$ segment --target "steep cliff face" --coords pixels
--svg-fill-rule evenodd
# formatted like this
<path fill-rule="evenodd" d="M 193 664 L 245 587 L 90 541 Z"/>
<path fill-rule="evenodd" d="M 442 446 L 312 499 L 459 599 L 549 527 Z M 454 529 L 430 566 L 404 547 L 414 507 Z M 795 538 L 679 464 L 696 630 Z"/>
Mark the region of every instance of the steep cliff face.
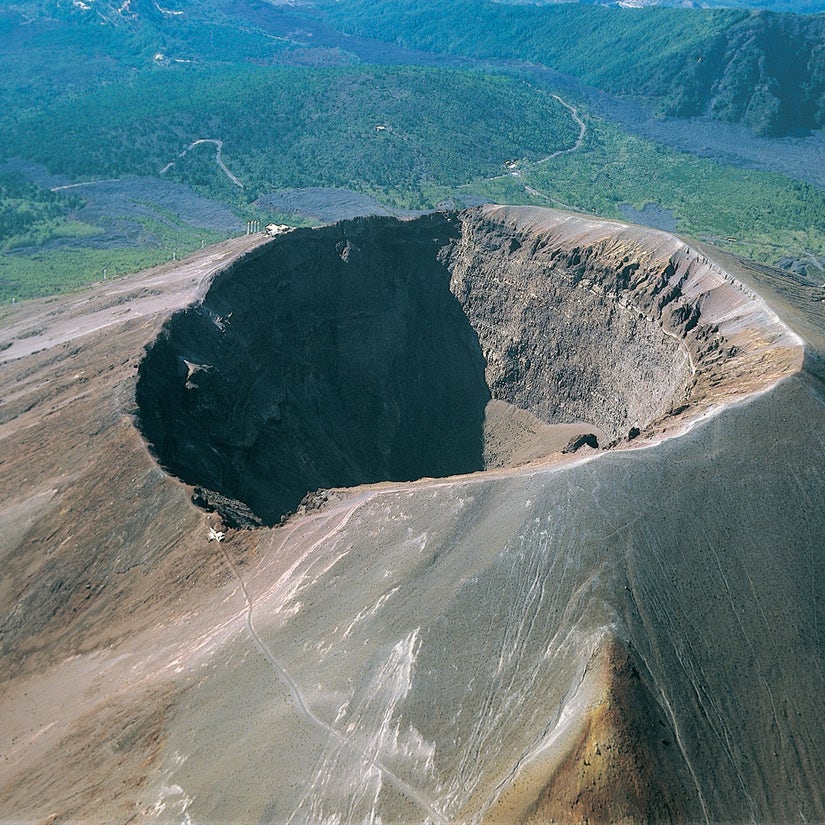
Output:
<path fill-rule="evenodd" d="M 361 219 L 319 229 L 293 231 L 218 277 L 203 302 L 173 316 L 141 365 L 137 394 L 141 428 L 164 467 L 199 489 L 195 499 L 222 513 L 228 524 L 275 523 L 311 490 L 387 480 L 401 481 L 461 474 L 536 458 L 561 449 L 571 436 L 592 431 L 604 445 L 631 439 L 747 374 L 754 343 L 737 344 L 737 326 L 720 330 L 719 320 L 733 318 L 750 301 L 685 245 L 663 235 L 656 241 L 621 224 L 597 224 L 572 217 L 559 224 L 541 224 L 543 211 L 487 208 L 402 222 L 391 218 Z M 581 422 L 553 438 L 546 426 Z"/>
<path fill-rule="evenodd" d="M 581 420 L 592 422 L 615 441 L 661 417 L 687 400 L 692 376 L 690 352 L 673 330 L 667 304 L 683 296 L 671 283 L 676 270 L 672 262 L 655 258 L 614 238 L 607 243 L 562 244 L 526 225 L 516 226 L 499 215 L 478 212 L 464 216 L 461 237 L 451 256 L 452 286 L 479 337 L 486 362 L 486 375 L 492 396 L 531 412 L 543 421 L 559 423 Z"/>
<path fill-rule="evenodd" d="M 216 282 L 206 301 L 174 318 L 143 364 L 138 391 L 142 425 L 162 462 L 186 481 L 245 503 L 262 520 L 272 522 L 296 507 L 306 492 L 323 487 L 468 472 L 482 468 L 484 407 L 489 399 L 478 340 L 449 289 L 449 274 L 437 254 L 455 235 L 455 222 L 430 216 L 411 224 L 370 219 L 314 231 L 297 231 Z"/>

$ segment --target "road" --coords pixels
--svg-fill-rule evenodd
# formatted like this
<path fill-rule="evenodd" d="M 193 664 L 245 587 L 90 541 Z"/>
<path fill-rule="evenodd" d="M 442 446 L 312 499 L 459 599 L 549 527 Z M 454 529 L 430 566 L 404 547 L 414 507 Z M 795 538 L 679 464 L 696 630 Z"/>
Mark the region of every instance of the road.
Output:
<path fill-rule="evenodd" d="M 222 155 L 223 141 L 219 139 L 199 139 L 194 141 L 181 152 L 178 157 L 184 157 L 188 151 L 201 144 L 210 143 L 215 145 L 216 149 L 216 161 L 218 165 L 231 181 L 240 188 L 244 188 L 243 184 L 228 168 L 222 160 Z M 164 174 L 176 163 L 172 161 L 162 168 L 159 174 Z"/>

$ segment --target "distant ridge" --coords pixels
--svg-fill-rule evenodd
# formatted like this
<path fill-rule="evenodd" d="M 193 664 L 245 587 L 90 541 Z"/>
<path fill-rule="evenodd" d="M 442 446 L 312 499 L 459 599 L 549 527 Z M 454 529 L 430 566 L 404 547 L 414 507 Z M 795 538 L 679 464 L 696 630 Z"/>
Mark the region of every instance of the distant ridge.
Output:
<path fill-rule="evenodd" d="M 329 7 L 328 14 L 335 24 L 349 32 L 398 42 L 410 47 L 483 58 L 507 58 L 539 63 L 575 76 L 609 93 L 649 99 L 662 115 L 684 117 L 706 115 L 724 122 L 745 124 L 758 135 L 773 136 L 821 128 L 825 125 L 825 61 L 821 55 L 825 36 L 825 15 L 784 14 L 765 10 L 658 8 L 626 9 L 585 4 L 515 5 L 479 0 L 458 0 L 447 5 L 429 0 L 381 0 L 379 15 L 376 0 L 352 0 Z"/>
<path fill-rule="evenodd" d="M 825 11 L 825 3 L 820 0 L 499 0 L 499 2 L 514 5 L 530 5 L 539 6 L 552 5 L 564 2 L 578 2 L 584 5 L 618 6 L 626 8 L 639 8 L 660 6 L 701 9 L 722 8 L 766 9 L 771 11 L 801 14 L 813 14 Z"/>

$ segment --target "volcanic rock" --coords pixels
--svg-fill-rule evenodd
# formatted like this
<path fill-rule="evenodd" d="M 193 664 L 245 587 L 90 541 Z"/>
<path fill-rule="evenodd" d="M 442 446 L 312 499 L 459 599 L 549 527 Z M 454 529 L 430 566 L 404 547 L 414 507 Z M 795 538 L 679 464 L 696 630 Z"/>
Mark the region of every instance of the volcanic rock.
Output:
<path fill-rule="evenodd" d="M 575 452 L 583 446 L 587 446 L 593 449 L 599 449 L 598 439 L 596 435 L 591 432 L 572 437 L 562 452 L 565 454 Z"/>

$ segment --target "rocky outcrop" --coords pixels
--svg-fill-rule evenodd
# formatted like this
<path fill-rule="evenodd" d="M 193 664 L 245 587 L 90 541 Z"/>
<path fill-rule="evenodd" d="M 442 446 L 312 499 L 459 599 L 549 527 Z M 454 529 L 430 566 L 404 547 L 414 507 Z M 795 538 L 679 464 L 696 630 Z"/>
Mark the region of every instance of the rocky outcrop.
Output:
<path fill-rule="evenodd" d="M 672 726 L 630 651 L 615 637 L 606 636 L 590 659 L 581 682 L 571 698 L 582 721 L 574 735 L 556 740 L 556 747 L 540 750 L 523 764 L 508 789 L 500 795 L 485 818 L 486 825 L 541 825 L 545 823 L 624 823 L 670 823 L 702 820 L 702 809 L 698 803 L 687 764 L 679 750 Z"/>
<path fill-rule="evenodd" d="M 492 395 L 525 409 L 547 422 L 589 421 L 598 426 L 613 440 L 626 436 L 630 428 L 657 420 L 688 396 L 692 374 L 689 350 L 674 330 L 682 321 L 673 308 L 688 312 L 672 262 L 652 258 L 618 238 L 609 243 L 561 243 L 527 223 L 520 225 L 500 212 L 472 212 L 464 217 L 461 238 L 451 254 L 452 286 L 479 337 L 486 362 L 486 376 Z"/>
<path fill-rule="evenodd" d="M 592 433 L 585 433 L 572 438 L 570 440 L 562 452 L 565 453 L 570 453 L 575 452 L 582 447 L 587 446 L 593 449 L 598 449 L 599 445 L 597 436 Z"/>

